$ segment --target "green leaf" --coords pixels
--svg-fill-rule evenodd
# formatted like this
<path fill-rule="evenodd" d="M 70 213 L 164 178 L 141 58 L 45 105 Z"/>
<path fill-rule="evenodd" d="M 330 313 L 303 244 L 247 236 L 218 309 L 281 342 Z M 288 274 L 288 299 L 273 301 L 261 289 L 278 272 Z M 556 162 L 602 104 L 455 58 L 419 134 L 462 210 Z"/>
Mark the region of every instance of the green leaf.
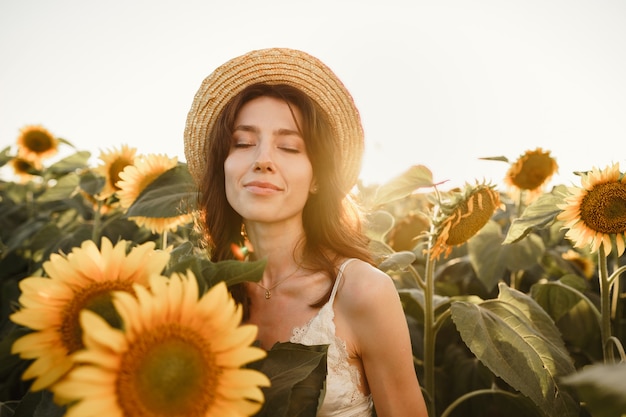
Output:
<path fill-rule="evenodd" d="M 562 340 L 559 335 L 559 331 L 550 315 L 533 299 L 524 293 L 509 287 L 503 283 L 499 283 L 499 291 L 498 300 L 502 301 L 512 306 L 516 307 L 541 334 L 557 348 L 561 350 L 563 353 L 567 354 L 566 348 Z"/>
<path fill-rule="evenodd" d="M 163 218 L 174 217 L 194 211 L 196 207 L 197 192 L 192 178 L 185 164 L 180 164 L 175 167 L 165 172 L 158 177 L 145 188 L 128 210 L 127 215 L 129 217 L 139 216 L 153 218 Z"/>
<path fill-rule="evenodd" d="M 541 237 L 534 233 L 529 233 L 526 238 L 507 245 L 502 246 L 501 259 L 508 270 L 513 271 L 529 270 L 540 262 L 545 252 L 545 245 Z"/>
<path fill-rule="evenodd" d="M 428 168 L 422 165 L 416 165 L 411 167 L 406 171 L 400 175 L 392 179 L 388 182 L 378 187 L 372 201 L 371 206 L 374 207 L 390 203 L 408 196 L 418 189 L 426 187 L 433 187 L 432 173 Z"/>
<path fill-rule="evenodd" d="M 79 151 L 57 162 L 49 167 L 46 171 L 54 177 L 61 176 L 75 171 L 82 168 L 85 168 L 91 155 L 89 151 Z"/>
<path fill-rule="evenodd" d="M 568 353 L 563 347 L 562 342 L 554 343 L 556 331 L 549 337 L 542 332 L 554 327 L 550 318 L 539 313 L 540 308 L 522 297 L 522 293 L 503 290 L 502 299 L 485 301 L 479 305 L 460 301 L 453 302 L 451 308 L 452 318 L 464 342 L 479 360 L 485 364 L 493 373 L 501 378 L 512 387 L 528 397 L 548 416 L 578 416 L 578 404 L 566 390 L 559 386 L 557 378 L 573 372 L 574 368 Z"/>
<path fill-rule="evenodd" d="M 482 157 L 477 159 L 481 160 L 496 161 L 506 162 L 508 163 L 509 161 L 507 157 L 505 156 L 495 156 L 493 157 Z"/>
<path fill-rule="evenodd" d="M 1 151 L 0 152 L 0 167 L 4 166 L 5 165 L 15 157 L 10 153 L 11 149 L 11 146 L 7 146 Z"/>
<path fill-rule="evenodd" d="M 398 289 L 398 291 L 405 314 L 415 319 L 420 323 L 424 323 L 424 315 L 425 303 L 423 291 L 418 289 Z M 442 296 L 435 294 L 433 298 L 433 306 L 435 310 L 435 319 L 442 313 L 447 310 L 452 300 L 448 297 Z"/>
<path fill-rule="evenodd" d="M 562 210 L 557 207 L 558 204 L 562 204 L 567 193 L 566 187 L 561 185 L 556 187 L 549 193 L 542 195 L 524 210 L 521 217 L 513 220 L 503 243 L 506 244 L 515 242 L 520 240 L 527 236 L 531 231 L 544 228 L 555 221 L 556 217 Z"/>
<path fill-rule="evenodd" d="M 567 276 L 556 282 L 543 282 L 535 284 L 531 288 L 530 294 L 555 321 L 563 338 L 573 350 L 585 355 L 585 361 L 602 359 L 601 324 L 600 312 L 590 299 L 577 289 L 563 283 L 571 280 Z"/>
<path fill-rule="evenodd" d="M 176 262 L 168 267 L 166 273 L 168 276 L 175 272 L 180 273 L 184 273 L 190 269 L 197 278 L 201 292 L 205 292 L 210 288 L 221 281 L 225 281 L 228 286 L 249 281 L 258 282 L 262 277 L 266 264 L 266 260 L 250 261 L 245 262 L 233 260 L 228 260 L 217 262 L 213 262 L 206 258 L 191 254 L 178 256 Z"/>
<path fill-rule="evenodd" d="M 506 267 L 502 259 L 501 255 L 503 248 L 501 243 L 503 238 L 500 226 L 495 222 L 490 220 L 476 235 L 469 239 L 467 245 L 470 262 L 478 278 L 489 292 L 495 287 L 502 277 Z"/>
<path fill-rule="evenodd" d="M 263 408 L 255 417 L 315 417 L 323 394 L 327 371 L 327 345 L 308 346 L 288 342 L 284 343 L 278 343 L 269 351 L 266 358 L 250 366 L 264 373 L 271 380 L 271 386 L 264 389 L 265 401 Z"/>
<path fill-rule="evenodd" d="M 399 251 L 401 252 L 396 252 L 385 258 L 385 260 L 378 265 L 379 269 L 387 273 L 391 271 L 403 271 L 408 267 L 415 261 L 416 257 L 414 253 L 409 251 Z"/>
<path fill-rule="evenodd" d="M 574 387 L 580 398 L 591 412 L 594 417 L 618 417 L 626 414 L 626 363 L 623 362 L 618 364 L 595 364 L 585 367 L 580 371 L 562 378 L 564 384 Z"/>
<path fill-rule="evenodd" d="M 101 176 L 95 175 L 93 172 L 89 171 L 80 176 L 79 186 L 83 191 L 92 196 L 93 196 L 101 192 L 105 184 L 105 179 Z"/>
<path fill-rule="evenodd" d="M 547 282 L 541 282 L 531 286 L 530 296 L 537 301 L 548 314 L 552 317 L 555 322 L 559 320 L 573 309 L 579 302 L 584 302 L 590 306 L 599 327 L 602 319 L 600 313 L 592 302 L 580 291 L 570 286 L 557 281 L 551 281 Z"/>
<path fill-rule="evenodd" d="M 395 220 L 393 216 L 389 212 L 381 210 L 378 210 L 368 215 L 367 220 L 367 226 L 366 233 L 369 238 L 376 241 L 385 242 L 385 237 L 394 226 Z"/>
<path fill-rule="evenodd" d="M 56 184 L 46 189 L 42 195 L 37 198 L 37 202 L 48 202 L 69 199 L 76 191 L 79 184 L 79 179 L 78 175 L 74 173 L 70 173 L 61 177 L 57 180 Z"/>

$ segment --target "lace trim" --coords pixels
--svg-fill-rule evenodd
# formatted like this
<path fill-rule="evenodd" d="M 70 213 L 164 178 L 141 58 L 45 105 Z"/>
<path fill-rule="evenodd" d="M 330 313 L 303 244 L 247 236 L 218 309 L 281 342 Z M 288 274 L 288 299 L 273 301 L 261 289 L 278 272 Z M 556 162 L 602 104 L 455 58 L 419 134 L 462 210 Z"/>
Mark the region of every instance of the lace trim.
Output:
<path fill-rule="evenodd" d="M 326 304 L 320 310 L 308 323 L 301 327 L 295 327 L 292 331 L 292 336 L 289 340 L 293 343 L 316 344 L 329 343 L 328 360 L 329 374 L 333 374 L 337 380 L 344 383 L 349 382 L 353 389 L 351 389 L 350 404 L 361 402 L 370 398 L 360 391 L 361 379 L 361 374 L 358 368 L 348 361 L 349 357 L 346 342 L 340 338 L 335 333 L 334 316 L 334 311 L 331 304 Z M 313 334 L 308 333 L 313 329 Z M 307 335 L 312 336 L 307 339 Z M 345 385 L 341 384 L 345 389 Z"/>

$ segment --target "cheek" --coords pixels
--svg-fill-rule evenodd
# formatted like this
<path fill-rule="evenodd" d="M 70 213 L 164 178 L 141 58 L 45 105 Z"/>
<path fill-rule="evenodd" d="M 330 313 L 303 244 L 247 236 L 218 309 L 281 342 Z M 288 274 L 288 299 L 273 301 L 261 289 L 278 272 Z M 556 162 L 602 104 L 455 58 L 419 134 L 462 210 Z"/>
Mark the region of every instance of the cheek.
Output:
<path fill-rule="evenodd" d="M 235 160 L 229 156 L 226 159 L 224 163 L 224 170 L 225 188 L 227 200 L 232 204 L 231 200 L 232 200 L 234 190 L 237 183 L 238 173 L 237 168 L 237 164 Z"/>

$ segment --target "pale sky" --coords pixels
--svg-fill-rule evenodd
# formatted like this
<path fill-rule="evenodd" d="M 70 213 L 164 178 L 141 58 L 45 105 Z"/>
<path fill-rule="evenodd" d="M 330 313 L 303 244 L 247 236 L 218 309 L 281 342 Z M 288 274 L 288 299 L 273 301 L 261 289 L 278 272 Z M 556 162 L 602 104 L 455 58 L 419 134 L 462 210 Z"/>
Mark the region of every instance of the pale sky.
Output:
<path fill-rule="evenodd" d="M 0 147 L 14 144 L 21 126 L 39 124 L 97 157 L 100 151 L 127 144 L 136 147 L 139 153 L 164 153 L 184 161 L 182 138 L 186 116 L 194 95 L 203 78 L 224 61 L 253 49 L 288 46 L 310 52 L 334 70 L 352 93 L 361 114 L 366 136 L 366 149 L 362 177 L 368 183 L 385 181 L 416 163 L 430 167 L 436 181 L 450 180 L 451 185 L 485 179 L 499 184 L 509 166 L 499 162 L 481 161 L 477 158 L 504 155 L 513 161 L 525 151 L 539 147 L 551 151 L 560 167 L 555 183 L 579 183 L 571 173 L 620 162 L 626 172 L 626 1 L 622 0 L 383 0 L 283 0 L 174 0 L 170 1 L 0 0 Z"/>

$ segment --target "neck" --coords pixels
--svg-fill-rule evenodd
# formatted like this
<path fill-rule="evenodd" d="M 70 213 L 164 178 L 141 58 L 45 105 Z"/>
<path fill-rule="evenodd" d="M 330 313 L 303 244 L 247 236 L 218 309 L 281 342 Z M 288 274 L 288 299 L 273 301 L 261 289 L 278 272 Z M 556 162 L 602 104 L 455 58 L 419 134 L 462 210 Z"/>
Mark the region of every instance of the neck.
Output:
<path fill-rule="evenodd" d="M 281 225 L 280 227 L 274 227 L 271 225 L 254 223 L 246 225 L 247 234 L 254 249 L 254 258 L 259 259 L 266 259 L 267 263 L 263 278 L 263 285 L 270 286 L 277 282 L 296 270 L 301 265 L 302 255 L 299 245 L 303 243 L 304 235 L 304 231 L 302 227 Z"/>

